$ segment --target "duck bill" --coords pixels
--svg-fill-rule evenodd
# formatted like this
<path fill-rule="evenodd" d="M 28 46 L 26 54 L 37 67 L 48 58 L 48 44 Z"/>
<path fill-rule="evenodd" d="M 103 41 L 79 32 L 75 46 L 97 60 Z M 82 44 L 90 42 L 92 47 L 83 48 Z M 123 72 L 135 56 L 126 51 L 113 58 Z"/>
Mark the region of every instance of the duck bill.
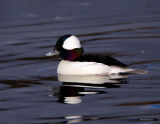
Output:
<path fill-rule="evenodd" d="M 59 55 L 59 52 L 51 50 L 50 52 L 46 53 L 46 56 L 50 56 Z"/>

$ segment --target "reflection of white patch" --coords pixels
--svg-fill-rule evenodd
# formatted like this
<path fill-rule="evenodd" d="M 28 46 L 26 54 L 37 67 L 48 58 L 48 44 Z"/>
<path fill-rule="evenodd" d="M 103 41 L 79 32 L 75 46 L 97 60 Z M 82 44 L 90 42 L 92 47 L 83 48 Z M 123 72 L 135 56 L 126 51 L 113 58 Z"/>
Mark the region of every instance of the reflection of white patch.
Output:
<path fill-rule="evenodd" d="M 64 103 L 69 104 L 77 104 L 82 102 L 81 98 L 79 97 L 65 97 L 65 99 Z"/>
<path fill-rule="evenodd" d="M 79 94 L 84 94 L 82 95 L 91 94 L 97 94 L 99 92 L 79 92 Z"/>
<path fill-rule="evenodd" d="M 64 41 L 63 48 L 68 49 L 66 50 L 71 50 L 75 48 L 81 48 L 81 45 L 79 39 L 75 36 L 71 35 L 73 36 L 71 36 Z"/>
<path fill-rule="evenodd" d="M 67 116 L 64 118 L 69 119 L 75 119 L 82 118 L 82 116 Z"/>

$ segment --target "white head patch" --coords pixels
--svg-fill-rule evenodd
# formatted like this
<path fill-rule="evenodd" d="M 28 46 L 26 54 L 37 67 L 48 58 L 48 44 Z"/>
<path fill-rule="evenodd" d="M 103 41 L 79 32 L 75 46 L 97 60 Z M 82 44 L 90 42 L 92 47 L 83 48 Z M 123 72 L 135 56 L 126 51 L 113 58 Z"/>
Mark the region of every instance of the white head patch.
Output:
<path fill-rule="evenodd" d="M 64 41 L 63 48 L 69 50 L 71 50 L 77 48 L 81 48 L 81 45 L 79 39 L 75 36 L 73 35 L 71 36 Z"/>

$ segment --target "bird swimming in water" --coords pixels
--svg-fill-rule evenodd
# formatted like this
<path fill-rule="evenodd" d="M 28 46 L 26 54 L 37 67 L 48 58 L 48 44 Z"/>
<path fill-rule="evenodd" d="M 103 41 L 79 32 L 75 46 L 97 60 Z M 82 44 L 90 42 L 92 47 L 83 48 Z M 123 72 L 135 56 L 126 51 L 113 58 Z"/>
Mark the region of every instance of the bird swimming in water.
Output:
<path fill-rule="evenodd" d="M 129 67 L 125 64 L 109 56 L 97 55 L 83 55 L 84 50 L 83 49 L 79 40 L 76 36 L 72 35 L 65 35 L 61 37 L 60 37 L 56 43 L 55 48 L 45 55 L 47 56 L 51 56 L 59 54 L 61 56 L 62 60 L 59 64 L 57 69 L 57 73 L 59 74 L 68 75 L 109 75 L 114 74 L 133 73 L 143 73 L 143 70 L 139 70 L 128 68 Z"/>

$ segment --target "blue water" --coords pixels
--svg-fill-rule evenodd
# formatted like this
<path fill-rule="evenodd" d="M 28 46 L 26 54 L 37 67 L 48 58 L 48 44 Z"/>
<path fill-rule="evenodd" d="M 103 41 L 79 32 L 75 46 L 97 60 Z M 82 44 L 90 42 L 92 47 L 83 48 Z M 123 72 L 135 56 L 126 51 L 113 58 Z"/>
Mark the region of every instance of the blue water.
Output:
<path fill-rule="evenodd" d="M 12 1 L 0 1 L 0 64 L 0 124 L 59 124 L 63 123 L 97 124 L 116 123 L 150 124 L 156 124 L 160 123 L 160 76 L 160 56 L 159 52 L 160 48 L 160 2 L 156 0 L 105 0 L 101 1 L 89 0 L 74 1 L 74 0 L 65 1 L 51 0 L 31 0 L 23 1 L 16 0 Z M 125 75 L 117 77 L 99 76 L 68 76 L 62 77 L 57 75 L 56 69 L 58 64 L 61 59 L 59 56 L 51 57 L 46 57 L 45 54 L 51 50 L 59 37 L 65 34 L 74 34 L 80 39 L 86 53 L 109 55 L 127 64 L 132 68 L 143 70 L 147 70 L 148 74 L 134 75 Z"/>

